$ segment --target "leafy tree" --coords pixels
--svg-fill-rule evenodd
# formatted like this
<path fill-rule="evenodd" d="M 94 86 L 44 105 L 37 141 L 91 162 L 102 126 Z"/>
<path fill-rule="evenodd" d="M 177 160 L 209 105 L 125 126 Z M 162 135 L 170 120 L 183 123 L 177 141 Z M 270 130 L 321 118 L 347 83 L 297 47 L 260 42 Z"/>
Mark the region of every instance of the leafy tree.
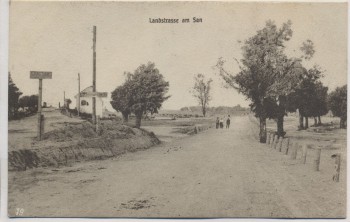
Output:
<path fill-rule="evenodd" d="M 33 95 L 29 96 L 24 96 L 20 97 L 19 102 L 19 107 L 21 107 L 23 109 L 27 107 L 31 113 L 37 112 L 38 108 L 38 95 Z"/>
<path fill-rule="evenodd" d="M 284 53 L 284 43 L 292 37 L 291 22 L 284 23 L 279 30 L 273 21 L 268 21 L 263 29 L 257 31 L 257 34 L 245 41 L 243 48 L 242 46 L 243 58 L 241 61 L 240 72 L 235 75 L 228 73 L 223 67 L 225 61 L 220 58 L 216 66 L 220 71 L 220 75 L 228 85 L 234 88 L 247 97 L 251 102 L 250 106 L 256 117 L 258 117 L 260 122 L 260 131 L 259 136 L 262 143 L 266 143 L 266 118 L 277 118 L 279 113 L 282 113 L 282 121 L 285 113 L 283 106 L 285 95 L 289 94 L 296 80 L 297 80 L 291 71 L 296 61 L 288 58 Z M 281 107 L 282 112 L 277 107 Z"/>
<path fill-rule="evenodd" d="M 111 94 L 111 102 L 110 102 L 113 108 L 117 111 L 121 112 L 123 116 L 123 120 L 124 122 L 128 122 L 129 115 L 131 114 L 131 107 L 133 103 L 131 94 L 130 90 L 131 90 L 129 82 L 128 83 L 128 79 L 124 84 L 116 88 Z"/>
<path fill-rule="evenodd" d="M 141 125 L 142 116 L 148 113 L 157 113 L 161 107 L 162 103 L 171 96 L 166 96 L 169 89 L 169 82 L 165 81 L 163 76 L 156 67 L 154 63 L 149 62 L 147 65 L 143 64 L 138 67 L 133 73 L 127 73 L 127 82 L 128 90 L 130 93 L 130 100 L 132 103 L 130 107 L 131 112 L 135 113 L 136 119 L 136 126 L 138 129 Z"/>
<path fill-rule="evenodd" d="M 22 108 L 24 111 L 24 108 L 29 107 L 29 101 L 30 97 L 28 96 L 23 96 L 19 98 L 19 102 L 18 103 L 20 104 L 18 104 L 20 108 Z"/>
<path fill-rule="evenodd" d="M 308 118 L 311 117 L 318 118 L 319 122 L 321 121 L 320 116 L 325 115 L 328 111 L 326 103 L 327 92 L 328 88 L 323 86 L 323 85 L 319 80 L 323 75 L 323 71 L 318 66 L 314 66 L 314 67 L 308 70 L 301 67 L 303 71 L 300 77 L 301 81 L 300 82 L 295 89 L 295 91 L 290 94 L 287 99 L 287 110 L 291 112 L 299 111 L 299 129 L 304 129 L 308 128 Z M 305 120 L 305 126 L 304 123 L 304 118 Z M 316 121 L 316 125 L 318 124 Z"/>
<path fill-rule="evenodd" d="M 323 86 L 322 82 L 318 81 L 315 84 L 315 94 L 313 104 L 313 109 L 314 124 L 315 126 L 320 125 L 322 124 L 321 120 L 321 116 L 326 115 L 328 112 L 327 100 L 328 94 L 328 87 Z"/>
<path fill-rule="evenodd" d="M 345 85 L 341 87 L 337 87 L 334 91 L 329 94 L 328 101 L 328 105 L 334 116 L 339 117 L 340 117 L 340 128 L 346 128 L 347 114 L 347 85 Z"/>
<path fill-rule="evenodd" d="M 205 118 L 206 114 L 207 108 L 211 99 L 210 92 L 212 79 L 206 80 L 204 75 L 202 74 L 196 74 L 198 75 L 194 77 L 195 83 L 193 88 L 192 89 L 192 93 L 193 95 L 197 100 L 202 109 L 202 113 Z"/>
<path fill-rule="evenodd" d="M 65 108 L 69 109 L 70 107 L 71 102 L 72 104 L 72 100 L 68 98 L 66 99 L 65 100 Z"/>
<path fill-rule="evenodd" d="M 38 99 L 39 101 L 38 95 L 31 95 L 29 98 L 29 102 L 28 106 L 31 108 L 32 112 L 37 112 L 38 110 Z"/>
<path fill-rule="evenodd" d="M 21 94 L 22 96 L 22 92 L 20 92 L 19 88 L 16 86 L 11 77 L 11 75 L 9 72 L 8 81 L 8 118 L 11 119 L 15 118 L 17 114 L 18 108 L 18 101 Z"/>

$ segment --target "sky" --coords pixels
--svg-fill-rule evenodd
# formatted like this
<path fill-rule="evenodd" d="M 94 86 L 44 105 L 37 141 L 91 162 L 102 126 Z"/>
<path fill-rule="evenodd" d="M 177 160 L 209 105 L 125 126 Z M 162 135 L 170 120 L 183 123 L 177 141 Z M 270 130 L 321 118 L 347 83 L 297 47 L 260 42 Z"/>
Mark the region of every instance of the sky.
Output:
<path fill-rule="evenodd" d="M 92 85 L 92 48 L 93 26 L 97 25 L 97 91 L 108 92 L 107 104 L 112 91 L 124 82 L 124 71 L 132 72 L 141 64 L 152 61 L 170 84 L 169 92 L 170 98 L 163 105 L 163 109 L 178 109 L 182 107 L 198 105 L 196 101 L 191 95 L 190 90 L 194 83 L 194 76 L 199 73 L 213 79 L 212 98 L 209 106 L 234 106 L 238 104 L 247 107 L 249 103 L 244 96 L 231 88 L 226 88 L 224 83 L 213 67 L 221 56 L 227 61 L 226 68 L 233 74 L 237 73 L 239 69 L 233 58 L 241 59 L 241 42 L 256 34 L 257 30 L 263 28 L 267 20 L 273 20 L 279 26 L 288 20 L 292 21 L 293 38 L 286 44 L 286 53 L 291 56 L 300 56 L 299 48 L 307 38 L 314 42 L 316 52 L 313 59 L 304 65 L 308 68 L 317 63 L 326 71 L 322 82 L 332 90 L 347 83 L 347 3 L 252 3 L 196 2 L 133 2 L 16 2 L 10 4 L 9 70 L 15 83 L 25 95 L 38 94 L 38 80 L 28 78 L 30 71 L 51 71 L 54 78 L 43 81 L 43 100 L 55 106 L 63 102 L 63 92 L 73 100 L 78 91 L 77 74 L 81 74 L 81 90 Z M 149 22 L 149 19 L 162 18 L 192 19 L 193 17 L 202 18 L 202 23 L 157 24 Z M 109 104 L 107 109 L 112 110 Z"/>

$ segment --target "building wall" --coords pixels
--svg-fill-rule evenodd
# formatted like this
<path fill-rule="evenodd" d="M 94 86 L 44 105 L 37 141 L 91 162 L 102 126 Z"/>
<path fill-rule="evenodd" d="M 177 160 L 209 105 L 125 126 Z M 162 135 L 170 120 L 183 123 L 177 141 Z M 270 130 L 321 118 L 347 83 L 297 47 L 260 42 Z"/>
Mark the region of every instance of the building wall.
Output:
<path fill-rule="evenodd" d="M 80 112 L 85 113 L 92 114 L 92 97 L 81 97 L 80 100 Z M 103 100 L 100 98 L 96 98 L 96 115 L 98 115 L 101 117 L 102 117 L 103 111 Z M 76 107 L 78 107 L 78 100 L 76 100 Z"/>

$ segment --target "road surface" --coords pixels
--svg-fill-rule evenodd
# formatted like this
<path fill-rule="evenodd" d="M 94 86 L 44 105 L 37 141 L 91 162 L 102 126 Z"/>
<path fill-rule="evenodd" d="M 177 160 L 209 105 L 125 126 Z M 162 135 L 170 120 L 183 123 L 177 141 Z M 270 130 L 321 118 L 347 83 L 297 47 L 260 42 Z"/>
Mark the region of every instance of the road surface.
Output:
<path fill-rule="evenodd" d="M 325 171 L 313 172 L 310 167 L 303 165 L 264 145 L 256 142 L 256 125 L 246 117 L 236 117 L 231 120 L 231 129 L 211 129 L 196 135 L 175 140 L 147 150 L 127 154 L 113 159 L 78 163 L 70 167 L 42 169 L 9 173 L 9 214 L 13 216 L 68 217 L 177 217 L 183 218 L 208 217 L 344 217 L 346 208 L 346 188 L 344 179 L 339 183 L 332 182 Z"/>

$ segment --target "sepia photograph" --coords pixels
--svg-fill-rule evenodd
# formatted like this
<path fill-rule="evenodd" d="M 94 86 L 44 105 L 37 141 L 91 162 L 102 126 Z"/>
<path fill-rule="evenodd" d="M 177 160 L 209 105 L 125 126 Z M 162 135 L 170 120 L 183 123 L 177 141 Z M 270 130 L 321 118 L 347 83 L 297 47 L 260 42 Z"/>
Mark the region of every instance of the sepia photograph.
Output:
<path fill-rule="evenodd" d="M 347 122 L 348 2 L 240 2 L 218 1 L 139 2 L 97 1 L 32 1 L 16 0 L 9 2 L 9 35 L 8 92 L 8 217 L 36 217 L 123 218 L 347 218 Z"/>

